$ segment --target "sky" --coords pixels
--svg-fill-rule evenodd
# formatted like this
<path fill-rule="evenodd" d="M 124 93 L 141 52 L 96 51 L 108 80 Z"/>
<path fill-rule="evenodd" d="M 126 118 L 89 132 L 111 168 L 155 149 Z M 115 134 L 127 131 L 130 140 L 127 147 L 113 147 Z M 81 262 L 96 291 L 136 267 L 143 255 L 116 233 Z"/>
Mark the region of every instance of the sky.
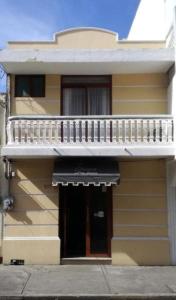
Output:
<path fill-rule="evenodd" d="M 120 39 L 126 38 L 128 34 L 130 27 L 140 1 L 141 0 L 28 0 L 0 0 L 0 50 L 6 46 L 7 41 L 24 40 L 34 41 L 37 40 L 51 40 L 54 33 L 66 29 L 73 27 L 97 27 L 109 29 L 118 33 Z M 5 78 L 0 68 L 0 92 L 5 92 Z"/>

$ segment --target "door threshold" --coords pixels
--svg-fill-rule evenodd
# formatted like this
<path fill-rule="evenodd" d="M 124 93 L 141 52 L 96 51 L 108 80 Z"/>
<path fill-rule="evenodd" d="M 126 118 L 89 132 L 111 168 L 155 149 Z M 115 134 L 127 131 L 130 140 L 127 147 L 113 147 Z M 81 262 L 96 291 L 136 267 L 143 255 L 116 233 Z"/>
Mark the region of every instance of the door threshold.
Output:
<path fill-rule="evenodd" d="M 64 265 L 99 265 L 97 264 L 110 265 L 112 263 L 112 259 L 109 257 L 71 257 L 69 258 L 62 258 L 61 260 L 61 264 Z"/>

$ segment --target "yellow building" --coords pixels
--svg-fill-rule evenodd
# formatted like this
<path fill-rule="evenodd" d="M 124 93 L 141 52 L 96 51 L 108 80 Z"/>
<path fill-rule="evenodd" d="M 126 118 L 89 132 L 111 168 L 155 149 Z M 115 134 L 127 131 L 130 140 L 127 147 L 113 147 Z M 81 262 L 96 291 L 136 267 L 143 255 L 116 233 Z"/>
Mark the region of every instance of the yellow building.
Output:
<path fill-rule="evenodd" d="M 166 46 L 166 41 L 131 42 L 127 40 L 119 41 L 115 32 L 96 28 L 77 28 L 55 34 L 53 41 L 39 42 L 9 42 L 8 47 L 0 52 L 0 60 L 7 74 L 7 142 L 2 149 L 9 186 L 9 197 L 6 202 L 6 212 L 4 216 L 4 228 L 2 245 L 3 263 L 9 264 L 16 260 L 22 260 L 26 264 L 56 264 L 72 262 L 78 263 L 88 261 L 108 263 L 119 265 L 169 265 L 173 263 L 172 257 L 173 237 L 172 231 L 174 219 L 172 215 L 173 206 L 172 183 L 173 160 L 175 156 L 175 120 L 172 114 L 172 83 L 174 75 L 174 49 Z"/>

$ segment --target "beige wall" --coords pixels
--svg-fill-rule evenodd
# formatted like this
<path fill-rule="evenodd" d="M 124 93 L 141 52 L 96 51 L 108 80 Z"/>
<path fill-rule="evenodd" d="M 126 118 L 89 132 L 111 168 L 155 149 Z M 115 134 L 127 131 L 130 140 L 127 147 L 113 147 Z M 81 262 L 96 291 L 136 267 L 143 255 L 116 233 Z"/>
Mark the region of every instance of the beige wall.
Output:
<path fill-rule="evenodd" d="M 112 113 L 115 114 L 163 114 L 167 113 L 167 92 L 168 80 L 166 74 L 127 74 L 121 75 L 112 75 Z"/>
<path fill-rule="evenodd" d="M 167 217 L 166 192 L 166 180 L 165 159 L 154 160 L 120 161 L 120 167 L 121 181 L 119 186 L 113 188 L 113 227 L 112 250 L 112 263 L 119 265 L 166 265 L 170 264 Z M 4 230 L 3 253 L 4 263 L 9 263 L 12 258 L 24 259 L 27 264 L 37 263 L 42 264 L 58 264 L 60 259 L 60 242 L 58 237 L 59 227 L 59 212 L 58 187 L 51 187 L 51 178 L 54 160 L 43 160 L 32 159 L 30 160 L 18 160 L 13 163 L 13 169 L 16 174 L 11 183 L 11 192 L 15 198 L 15 205 L 12 211 L 6 213 L 4 220 L 5 225 Z M 42 252 L 42 248 L 46 249 Z"/>
<path fill-rule="evenodd" d="M 12 258 L 24 259 L 26 263 L 46 263 L 55 264 L 59 263 L 60 257 L 60 243 L 58 235 L 59 229 L 59 198 L 58 188 L 51 185 L 51 176 L 53 169 L 53 165 L 54 161 L 49 159 L 41 160 L 34 159 L 32 160 L 21 160 L 13 162 L 13 169 L 16 173 L 15 177 L 11 180 L 11 192 L 15 199 L 14 209 L 11 211 L 6 213 L 4 221 L 3 261 L 8 264 Z"/>
<path fill-rule="evenodd" d="M 112 251 L 112 263 L 120 265 L 166 265 L 170 264 L 169 245 L 168 235 L 167 216 L 166 191 L 166 179 L 165 160 L 159 159 L 160 160 L 132 161 L 124 161 L 120 162 L 120 169 L 121 179 L 120 186 L 113 188 L 113 228 Z"/>
<path fill-rule="evenodd" d="M 15 77 L 13 74 L 11 77 L 12 86 L 11 84 L 11 115 L 33 115 L 42 114 L 55 115 L 59 115 L 60 113 L 60 75 L 46 75 L 45 97 L 45 98 L 18 97 L 14 97 L 14 89 L 15 83 L 14 79 Z"/>
<path fill-rule="evenodd" d="M 168 80 L 166 74 L 128 74 L 124 75 L 112 75 L 112 114 L 163 114 L 167 113 L 167 90 Z M 61 90 L 60 83 L 60 75 L 46 75 L 46 97 L 44 98 L 14 97 L 14 76 L 12 76 L 12 94 L 11 115 L 27 114 L 32 115 L 38 114 L 59 115 L 60 111 Z"/>
<path fill-rule="evenodd" d="M 136 49 L 137 48 L 165 48 L 165 42 L 156 42 L 152 41 L 147 42 L 123 41 L 118 41 L 115 33 L 97 29 L 79 29 L 73 30 L 57 33 L 54 37 L 54 41 L 38 42 L 10 42 L 8 45 L 9 48 L 22 49 L 26 48 L 27 49 L 31 48 L 38 49 L 47 49 L 51 48 L 60 49 L 103 49 L 132 48 Z"/>

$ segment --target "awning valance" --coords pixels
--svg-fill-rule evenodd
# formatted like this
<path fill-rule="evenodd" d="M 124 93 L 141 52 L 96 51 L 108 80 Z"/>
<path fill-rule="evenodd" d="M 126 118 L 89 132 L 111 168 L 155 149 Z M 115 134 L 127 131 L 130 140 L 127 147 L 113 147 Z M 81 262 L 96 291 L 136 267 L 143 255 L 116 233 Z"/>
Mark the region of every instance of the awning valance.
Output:
<path fill-rule="evenodd" d="M 52 186 L 56 186 L 60 184 L 66 186 L 70 184 L 75 186 L 82 185 L 87 186 L 91 185 L 98 186 L 102 185 L 106 186 L 110 186 L 119 183 L 120 177 L 118 166 L 118 162 L 112 159 L 103 157 L 99 158 L 89 158 L 83 157 L 85 158 L 66 158 L 58 159 L 55 163 L 52 180 Z"/>

